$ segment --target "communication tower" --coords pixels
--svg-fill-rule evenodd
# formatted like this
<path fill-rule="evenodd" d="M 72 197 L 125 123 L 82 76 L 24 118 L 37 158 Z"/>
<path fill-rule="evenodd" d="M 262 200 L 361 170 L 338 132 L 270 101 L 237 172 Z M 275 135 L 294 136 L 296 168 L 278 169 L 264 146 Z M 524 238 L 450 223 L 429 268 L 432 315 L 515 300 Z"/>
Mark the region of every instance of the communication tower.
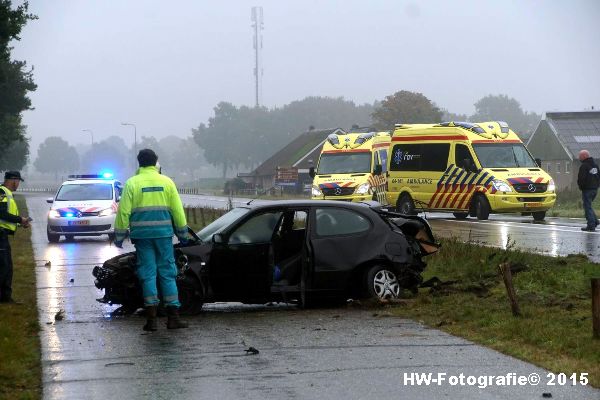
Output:
<path fill-rule="evenodd" d="M 263 8 L 254 6 L 251 10 L 251 15 L 252 27 L 254 31 L 253 44 L 255 52 L 255 65 L 254 69 L 255 83 L 255 105 L 259 107 L 262 94 L 262 78 L 263 74 L 262 63 L 262 46 L 263 48 L 262 32 L 264 28 L 263 13 Z"/>

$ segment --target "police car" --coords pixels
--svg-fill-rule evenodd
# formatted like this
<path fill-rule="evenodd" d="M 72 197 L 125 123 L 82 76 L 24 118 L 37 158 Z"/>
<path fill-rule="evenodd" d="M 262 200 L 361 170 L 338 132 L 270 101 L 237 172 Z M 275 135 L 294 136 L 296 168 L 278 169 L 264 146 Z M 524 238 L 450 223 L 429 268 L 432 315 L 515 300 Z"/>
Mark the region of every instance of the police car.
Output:
<path fill-rule="evenodd" d="M 99 236 L 107 233 L 110 240 L 114 240 L 114 226 L 118 204 L 122 191 L 122 183 L 114 179 L 110 172 L 97 175 L 69 175 L 68 180 L 63 183 L 53 198 L 47 199 L 47 203 L 52 204 L 48 214 L 47 225 L 47 238 L 50 243 L 57 243 L 60 239 L 63 234 L 67 240 L 72 240 L 76 236 Z"/>

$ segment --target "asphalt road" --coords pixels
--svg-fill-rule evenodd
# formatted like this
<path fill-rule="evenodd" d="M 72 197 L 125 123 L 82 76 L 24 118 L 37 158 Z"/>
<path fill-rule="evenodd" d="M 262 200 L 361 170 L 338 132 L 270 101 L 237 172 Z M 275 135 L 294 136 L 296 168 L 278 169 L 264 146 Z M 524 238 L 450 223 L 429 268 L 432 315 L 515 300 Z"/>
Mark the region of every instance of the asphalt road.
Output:
<path fill-rule="evenodd" d="M 388 398 L 430 399 L 435 398 L 466 399 L 540 399 L 544 393 L 551 393 L 554 399 L 600 399 L 600 391 L 584 386 L 546 386 L 548 371 L 412 321 L 393 317 L 384 309 L 343 308 L 302 311 L 290 305 L 248 306 L 232 303 L 210 304 L 200 316 L 188 318 L 190 329 L 167 332 L 162 318 L 159 332 L 146 333 L 141 330 L 143 318 L 139 316 L 111 317 L 112 307 L 95 302 L 102 294 L 93 285 L 92 268 L 112 256 L 132 249 L 121 250 L 109 245 L 106 238 L 76 238 L 74 242 L 47 243 L 45 234 L 47 205 L 43 195 L 26 195 L 30 215 L 34 218 L 32 234 L 37 267 L 38 301 L 41 329 L 44 399 L 135 399 L 139 398 L 172 399 L 205 398 L 242 399 L 355 399 Z M 461 373 L 468 376 L 516 374 L 525 377 L 537 374 L 542 378 L 539 385 L 477 387 L 448 384 L 454 375 L 458 383 Z M 407 380 L 414 373 L 446 373 L 445 382 L 428 386 Z M 259 350 L 260 354 L 248 355 L 244 350 L 251 346 Z M 55 314 L 64 309 L 64 319 L 55 321 Z"/>

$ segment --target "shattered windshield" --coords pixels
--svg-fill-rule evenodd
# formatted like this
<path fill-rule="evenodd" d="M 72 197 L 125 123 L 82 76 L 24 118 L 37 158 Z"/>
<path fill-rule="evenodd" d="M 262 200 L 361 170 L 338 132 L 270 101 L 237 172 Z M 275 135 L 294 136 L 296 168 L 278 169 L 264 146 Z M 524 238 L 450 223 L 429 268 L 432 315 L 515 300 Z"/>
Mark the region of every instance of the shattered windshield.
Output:
<path fill-rule="evenodd" d="M 238 219 L 249 212 L 251 210 L 249 208 L 245 208 L 239 207 L 240 208 L 235 208 L 230 211 L 214 221 L 205 227 L 197 233 L 197 236 L 204 242 L 211 240 L 212 236 L 217 233 L 219 233 Z"/>

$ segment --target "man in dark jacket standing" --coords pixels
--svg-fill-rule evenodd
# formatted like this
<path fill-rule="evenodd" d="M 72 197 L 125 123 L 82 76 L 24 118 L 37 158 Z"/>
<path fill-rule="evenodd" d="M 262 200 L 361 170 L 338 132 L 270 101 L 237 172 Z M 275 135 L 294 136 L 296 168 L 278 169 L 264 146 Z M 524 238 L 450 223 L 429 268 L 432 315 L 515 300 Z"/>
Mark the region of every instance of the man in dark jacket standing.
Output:
<path fill-rule="evenodd" d="M 578 186 L 582 193 L 583 206 L 587 223 L 586 227 L 580 228 L 584 231 L 594 232 L 599 223 L 598 219 L 593 209 L 592 204 L 597 195 L 597 192 L 600 185 L 600 172 L 598 166 L 590 155 L 588 150 L 581 150 L 579 153 L 579 159 L 581 163 L 578 174 Z"/>

